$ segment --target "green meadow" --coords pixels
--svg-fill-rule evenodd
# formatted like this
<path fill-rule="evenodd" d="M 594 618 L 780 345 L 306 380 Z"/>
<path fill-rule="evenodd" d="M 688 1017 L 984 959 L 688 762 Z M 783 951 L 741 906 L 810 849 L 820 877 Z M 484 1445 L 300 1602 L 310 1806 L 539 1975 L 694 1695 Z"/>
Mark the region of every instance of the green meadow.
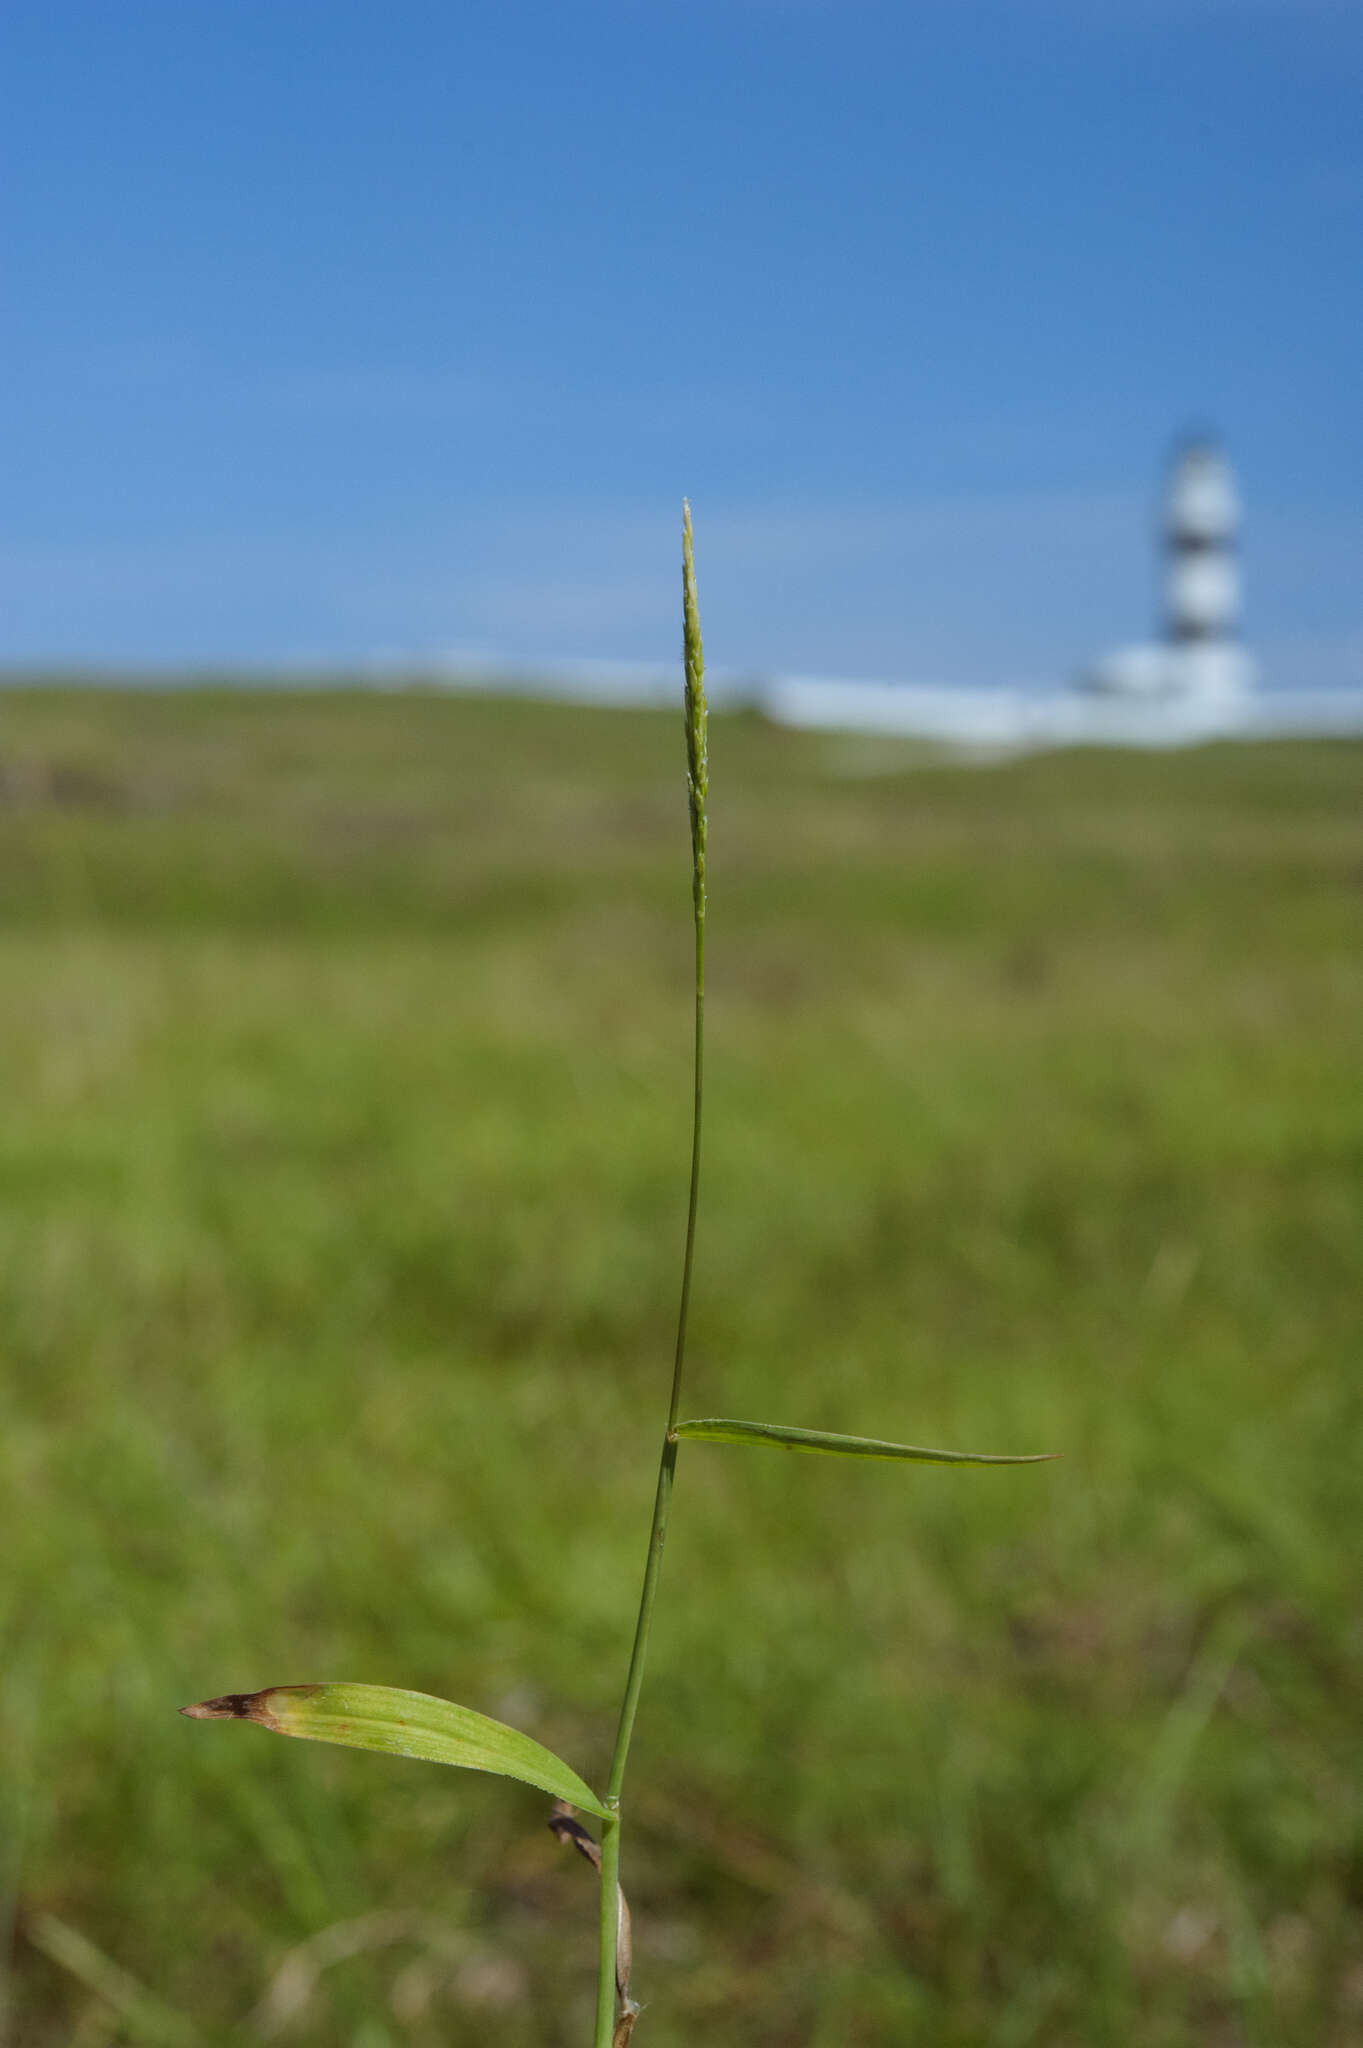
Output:
<path fill-rule="evenodd" d="M 685 1443 L 626 1803 L 641 2048 L 1345 2048 L 1363 2033 L 1363 751 L 1341 743 L 1058 755 L 981 768 L 890 745 L 784 733 L 737 715 L 712 720 L 706 1137 L 686 1408 L 965 1449 L 1061 1453 L 1037 1468 L 863 1465 Z M 13 689 L 0 696 L 0 1934 L 6 2048 L 279 2042 L 302 2048 L 580 2048 L 591 2036 L 597 1907 L 592 1872 L 547 1832 L 547 1801 L 516 1783 L 178 1719 L 182 1702 L 285 1682 L 355 1678 L 444 1694 L 526 1729 L 601 1784 L 627 1659 L 666 1401 L 684 1220 L 690 1112 L 690 881 L 681 717 L 419 694 Z"/>

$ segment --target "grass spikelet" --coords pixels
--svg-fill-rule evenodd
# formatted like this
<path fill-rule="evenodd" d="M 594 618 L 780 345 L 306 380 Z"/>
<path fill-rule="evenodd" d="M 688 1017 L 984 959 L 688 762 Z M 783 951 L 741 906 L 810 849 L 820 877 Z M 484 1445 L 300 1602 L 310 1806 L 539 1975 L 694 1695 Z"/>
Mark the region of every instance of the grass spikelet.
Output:
<path fill-rule="evenodd" d="M 687 775 L 693 860 L 693 884 L 696 918 L 703 922 L 706 908 L 706 856 L 708 777 L 708 718 L 704 682 L 704 657 L 698 610 L 690 502 L 683 500 L 683 621 L 684 701 L 687 753 Z"/>

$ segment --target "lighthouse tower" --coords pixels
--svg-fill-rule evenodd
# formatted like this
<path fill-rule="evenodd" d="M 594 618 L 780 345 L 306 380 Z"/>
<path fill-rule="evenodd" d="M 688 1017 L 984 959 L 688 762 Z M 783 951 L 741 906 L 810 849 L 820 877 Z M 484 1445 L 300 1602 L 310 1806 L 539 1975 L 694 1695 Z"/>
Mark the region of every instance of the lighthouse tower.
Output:
<path fill-rule="evenodd" d="M 1233 718 L 1254 681 L 1254 665 L 1240 642 L 1239 500 L 1231 467 L 1219 445 L 1205 437 L 1186 440 L 1176 456 L 1162 507 L 1163 638 L 1117 649 L 1101 658 L 1079 678 L 1081 687 L 1100 696 L 1181 704 L 1196 716 L 1206 712 L 1215 723 L 1227 712 Z"/>
<path fill-rule="evenodd" d="M 1164 508 L 1166 568 L 1165 605 L 1169 684 L 1173 693 L 1219 702 L 1242 696 L 1252 681 L 1252 667 L 1239 641 L 1241 590 L 1238 545 L 1241 512 L 1233 474 L 1223 451 L 1209 439 L 1193 439 L 1184 444 L 1175 460 Z"/>

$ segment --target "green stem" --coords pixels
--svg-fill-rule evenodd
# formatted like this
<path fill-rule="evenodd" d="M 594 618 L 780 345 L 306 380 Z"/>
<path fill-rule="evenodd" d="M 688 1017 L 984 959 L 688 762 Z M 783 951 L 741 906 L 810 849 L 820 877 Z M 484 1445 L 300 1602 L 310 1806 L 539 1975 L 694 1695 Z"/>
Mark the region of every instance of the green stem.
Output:
<path fill-rule="evenodd" d="M 618 1819 L 608 1819 L 601 1826 L 601 1872 L 599 1970 L 596 2027 L 593 2048 L 611 2048 L 614 2025 L 616 1994 L 615 1972 L 618 1923 L 618 1880 L 620 1839 Z"/>
<path fill-rule="evenodd" d="M 703 1091 L 703 1020 L 704 914 L 697 919 L 697 990 L 692 1158 L 687 1231 L 671 1394 L 634 1639 L 604 1803 L 618 1813 L 602 1837 L 601 1961 L 595 2048 L 610 2048 L 614 2020 L 615 1902 L 619 1857 L 619 1803 L 642 1683 L 665 1542 L 678 1446 L 670 1432 L 678 1419 L 694 1250 L 698 1198 L 701 1118 Z"/>
<path fill-rule="evenodd" d="M 657 1488 L 635 1635 L 605 1798 L 607 1806 L 618 1807 L 642 1681 L 665 1540 L 678 1445 L 672 1431 L 678 1420 L 693 1261 L 698 1198 L 703 1066 L 704 914 L 697 917 L 697 973 L 695 1067 L 691 1176 L 682 1287 L 667 1428 L 662 1445 Z"/>
<path fill-rule="evenodd" d="M 683 521 L 683 595 L 685 694 L 692 845 L 695 942 L 695 991 L 693 1120 L 687 1224 L 671 1390 L 638 1614 L 604 1803 L 613 1813 L 602 1834 L 600 1967 L 594 2048 L 611 2048 L 615 2014 L 615 1976 L 622 1788 L 643 1677 L 665 1541 L 678 1448 L 673 1432 L 679 1416 L 697 1222 L 703 1094 L 707 803 L 708 791 L 707 726 L 702 649 L 696 598 L 689 505 Z"/>

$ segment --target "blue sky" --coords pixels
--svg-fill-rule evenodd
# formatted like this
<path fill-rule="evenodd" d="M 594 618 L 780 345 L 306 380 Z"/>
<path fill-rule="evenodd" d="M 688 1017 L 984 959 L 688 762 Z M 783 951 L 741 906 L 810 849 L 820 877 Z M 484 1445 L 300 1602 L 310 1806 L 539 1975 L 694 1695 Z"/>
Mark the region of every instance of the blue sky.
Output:
<path fill-rule="evenodd" d="M 1191 423 L 1223 433 L 1246 491 L 1249 630 L 1273 682 L 1363 682 L 1363 8 L 1302 0 L 897 0 L 653 0 L 519 4 L 255 0 L 30 0 L 8 10 L 0 44 L 6 91 L 3 661 L 363 662 L 460 654 L 668 659 L 676 649 L 678 500 L 694 506 L 708 650 L 723 666 L 970 683 L 1062 680 L 1094 651 L 1148 631 L 1153 619 L 1152 505 L 1172 436 Z"/>

